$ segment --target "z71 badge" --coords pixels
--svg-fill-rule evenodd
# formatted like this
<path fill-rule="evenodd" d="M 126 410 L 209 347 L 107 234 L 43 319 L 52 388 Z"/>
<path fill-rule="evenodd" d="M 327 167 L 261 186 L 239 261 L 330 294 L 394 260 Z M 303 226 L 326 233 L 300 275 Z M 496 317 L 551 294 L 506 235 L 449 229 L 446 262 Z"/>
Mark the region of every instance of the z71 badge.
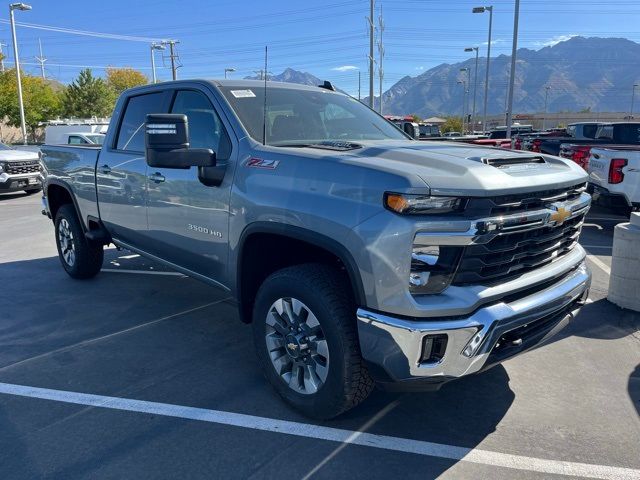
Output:
<path fill-rule="evenodd" d="M 276 169 L 279 164 L 279 160 L 267 160 L 256 158 L 251 158 L 247 161 L 246 166 L 249 167 L 267 169 Z"/>

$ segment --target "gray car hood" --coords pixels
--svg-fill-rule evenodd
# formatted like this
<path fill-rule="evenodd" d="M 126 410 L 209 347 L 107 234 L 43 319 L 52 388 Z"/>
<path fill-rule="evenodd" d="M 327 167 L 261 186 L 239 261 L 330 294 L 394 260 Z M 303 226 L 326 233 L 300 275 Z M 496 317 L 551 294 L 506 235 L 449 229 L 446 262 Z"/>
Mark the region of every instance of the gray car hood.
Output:
<path fill-rule="evenodd" d="M 38 153 L 29 151 L 9 150 L 0 150 L 0 161 L 17 161 L 38 160 Z"/>
<path fill-rule="evenodd" d="M 363 148 L 350 150 L 339 156 L 342 161 L 407 176 L 419 177 L 429 186 L 434 194 L 450 195 L 461 194 L 473 196 L 501 195 L 518 192 L 525 193 L 545 189 L 563 188 L 587 181 L 587 175 L 576 163 L 556 157 L 531 153 L 445 142 L 389 141 L 387 142 L 358 142 Z M 485 162 L 498 159 L 513 159 L 512 164 L 500 168 Z M 534 157 L 532 161 L 525 160 Z"/>

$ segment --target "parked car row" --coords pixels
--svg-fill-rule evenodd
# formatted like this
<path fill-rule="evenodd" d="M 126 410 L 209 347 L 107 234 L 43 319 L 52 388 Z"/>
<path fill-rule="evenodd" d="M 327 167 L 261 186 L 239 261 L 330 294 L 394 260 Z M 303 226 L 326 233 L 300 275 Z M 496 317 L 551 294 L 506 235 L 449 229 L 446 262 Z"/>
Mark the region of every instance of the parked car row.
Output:
<path fill-rule="evenodd" d="M 624 122 L 608 123 L 586 122 L 569 125 L 564 136 L 548 132 L 540 132 L 518 135 L 512 139 L 512 148 L 555 155 L 572 160 L 589 173 L 589 189 L 593 194 L 594 200 L 606 206 L 621 209 L 626 213 L 640 208 L 640 126 L 640 122 Z"/>

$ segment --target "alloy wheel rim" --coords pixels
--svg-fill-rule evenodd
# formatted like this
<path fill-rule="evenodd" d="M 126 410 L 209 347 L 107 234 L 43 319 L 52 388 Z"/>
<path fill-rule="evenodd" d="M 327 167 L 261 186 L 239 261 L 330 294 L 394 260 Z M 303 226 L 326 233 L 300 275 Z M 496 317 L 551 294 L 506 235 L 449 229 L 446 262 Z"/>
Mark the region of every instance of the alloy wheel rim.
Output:
<path fill-rule="evenodd" d="M 67 220 L 63 218 L 59 223 L 58 228 L 58 237 L 60 246 L 61 254 L 66 264 L 71 267 L 75 264 L 75 249 L 73 233 Z"/>
<path fill-rule="evenodd" d="M 310 309 L 302 302 L 294 298 L 287 297 L 276 300 L 269 309 L 266 318 L 266 329 L 265 340 L 269 356 L 276 372 L 291 389 L 301 394 L 315 394 L 327 380 L 329 365 L 329 354 L 328 345 L 319 321 Z"/>

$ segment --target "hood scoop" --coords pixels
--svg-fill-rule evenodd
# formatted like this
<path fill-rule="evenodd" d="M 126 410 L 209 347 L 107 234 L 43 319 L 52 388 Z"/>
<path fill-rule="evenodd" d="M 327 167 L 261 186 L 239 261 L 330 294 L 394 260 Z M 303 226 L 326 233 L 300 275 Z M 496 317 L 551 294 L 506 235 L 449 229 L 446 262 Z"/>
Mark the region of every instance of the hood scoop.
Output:
<path fill-rule="evenodd" d="M 534 167 L 534 168 L 539 165 L 547 163 L 543 157 L 539 156 L 522 156 L 509 157 L 472 157 L 467 159 L 470 160 L 477 161 L 496 168 L 503 169 L 515 167 L 519 167 L 523 169 Z"/>

